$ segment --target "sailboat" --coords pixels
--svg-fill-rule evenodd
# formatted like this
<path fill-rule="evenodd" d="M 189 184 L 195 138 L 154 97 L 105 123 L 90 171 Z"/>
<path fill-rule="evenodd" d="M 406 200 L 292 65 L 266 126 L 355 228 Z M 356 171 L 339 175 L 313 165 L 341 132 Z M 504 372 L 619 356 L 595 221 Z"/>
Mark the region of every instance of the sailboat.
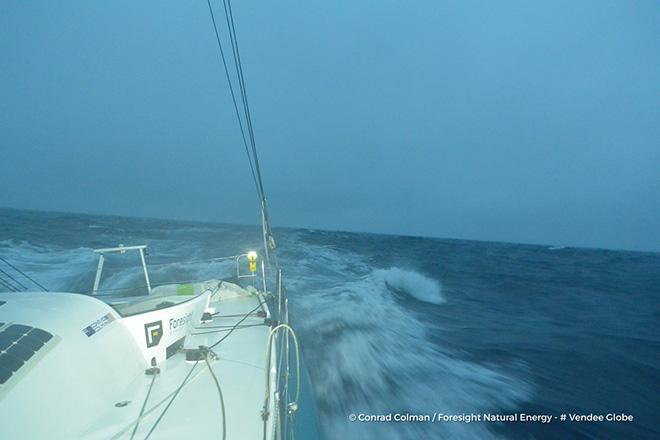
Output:
<path fill-rule="evenodd" d="M 241 99 L 237 101 L 210 0 L 208 6 L 260 204 L 263 249 L 209 260 L 232 260 L 237 274 L 229 280 L 220 278 L 153 285 L 145 257 L 147 249 L 145 244 L 117 245 L 94 250 L 99 259 L 93 286 L 85 293 L 51 292 L 9 262 L 0 274 L 0 285 L 10 292 L 0 293 L 0 416 L 2 439 L 161 439 L 208 438 L 240 440 L 294 439 L 301 406 L 301 387 L 306 380 L 297 337 L 289 321 L 288 304 L 282 271 L 279 265 L 258 160 L 230 0 L 223 0 L 237 81 Z M 145 296 L 103 295 L 104 264 L 107 258 L 125 258 L 137 253 L 144 277 Z M 39 289 L 18 292 L 32 281 Z"/>

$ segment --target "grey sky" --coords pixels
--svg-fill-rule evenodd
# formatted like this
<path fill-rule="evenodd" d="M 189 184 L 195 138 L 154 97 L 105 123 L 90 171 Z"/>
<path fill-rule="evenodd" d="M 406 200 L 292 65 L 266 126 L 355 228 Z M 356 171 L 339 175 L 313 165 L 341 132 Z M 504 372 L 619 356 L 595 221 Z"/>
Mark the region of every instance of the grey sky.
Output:
<path fill-rule="evenodd" d="M 520 242 L 561 244 L 660 251 L 660 3 L 656 1 L 359 1 L 233 1 L 264 180 L 275 225 Z M 258 206 L 215 43 L 205 1 L 130 1 L 3 1 L 0 8 L 0 206 L 22 208 L 248 223 L 258 222 Z"/>

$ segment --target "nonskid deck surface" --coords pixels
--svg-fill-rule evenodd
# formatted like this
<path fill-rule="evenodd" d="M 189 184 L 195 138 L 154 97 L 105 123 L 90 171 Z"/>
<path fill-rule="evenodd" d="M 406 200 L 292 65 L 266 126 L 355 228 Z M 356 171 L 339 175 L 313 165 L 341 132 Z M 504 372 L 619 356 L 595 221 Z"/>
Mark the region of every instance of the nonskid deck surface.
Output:
<path fill-rule="evenodd" d="M 256 296 L 240 296 L 211 303 L 218 313 L 211 322 L 194 326 L 192 343 L 186 342 L 187 346 L 203 345 L 210 346 L 231 331 L 230 335 L 212 350 L 219 358 L 209 362 L 220 384 L 224 400 L 227 439 L 260 439 L 263 435 L 263 424 L 261 416 L 265 390 L 264 377 L 266 346 L 270 327 L 264 324 L 264 316 L 258 316 L 255 311 L 246 318 L 232 332 L 231 330 L 245 315 L 259 306 L 260 299 Z M 138 439 L 145 438 L 186 376 L 190 373 L 189 378 L 149 437 L 153 439 L 177 439 L 199 436 L 219 437 L 222 432 L 222 422 L 220 399 L 213 378 L 205 361 L 193 362 L 185 360 L 185 353 L 181 352 L 167 360 L 154 380 L 145 413 L 133 438 Z M 153 378 L 145 373 L 117 402 L 130 401 L 128 405 L 115 408 L 115 402 L 108 402 L 108 411 L 94 425 L 98 427 L 106 425 L 108 430 L 96 431 L 95 438 L 131 439 L 135 421 L 139 413 Z"/>

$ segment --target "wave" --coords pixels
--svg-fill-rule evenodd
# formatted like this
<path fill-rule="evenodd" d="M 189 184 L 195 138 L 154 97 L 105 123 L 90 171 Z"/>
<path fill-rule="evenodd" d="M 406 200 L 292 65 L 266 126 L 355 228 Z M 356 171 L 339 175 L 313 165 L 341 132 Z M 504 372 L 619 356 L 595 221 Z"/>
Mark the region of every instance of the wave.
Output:
<path fill-rule="evenodd" d="M 9 239 L 0 241 L 0 255 L 32 277 L 51 291 L 57 291 L 87 293 L 91 292 L 99 256 L 90 247 L 81 247 L 69 249 L 51 245 L 39 245 L 26 241 Z M 230 277 L 235 275 L 235 264 L 234 260 L 212 261 L 175 262 L 151 265 L 148 256 L 147 264 L 152 285 L 200 280 L 222 277 Z M 102 278 L 100 293 L 116 295 L 139 295 L 146 294 L 146 282 L 137 255 L 107 255 Z M 189 256 L 180 254 L 188 252 L 188 247 L 183 243 L 175 247 L 177 252 L 167 256 L 171 258 L 184 258 Z"/>
<path fill-rule="evenodd" d="M 51 245 L 41 245 L 22 240 L 9 239 L 0 241 L 0 255 L 51 291 L 79 291 L 71 289 L 85 288 L 91 290 L 97 256 L 91 248 L 81 247 L 69 249 Z M 93 277 L 88 282 L 88 277 Z"/>
<path fill-rule="evenodd" d="M 394 267 L 387 269 L 378 269 L 373 272 L 374 281 L 379 281 L 385 284 L 388 288 L 403 292 L 408 295 L 420 301 L 438 305 L 447 302 L 442 294 L 442 288 L 439 281 L 429 278 L 417 272 Z"/>
<path fill-rule="evenodd" d="M 293 292 L 300 292 L 291 303 L 293 317 L 298 317 L 294 323 L 302 338 L 304 347 L 318 347 L 304 352 L 321 416 L 321 426 L 327 438 L 395 439 L 448 437 L 455 438 L 486 438 L 497 437 L 486 425 L 454 423 L 430 426 L 424 423 L 352 423 L 347 420 L 349 413 L 384 414 L 391 412 L 408 412 L 417 414 L 483 412 L 510 407 L 529 398 L 531 389 L 527 382 L 512 373 L 522 367 L 482 365 L 471 361 L 432 340 L 432 332 L 442 332 L 441 326 L 432 327 L 421 321 L 418 313 L 397 299 L 397 294 L 402 293 L 431 304 L 440 305 L 445 302 L 440 282 L 413 271 L 399 268 L 380 269 L 365 265 L 363 257 L 328 247 L 320 247 L 299 243 L 297 248 L 307 256 L 304 264 L 297 267 L 301 270 L 288 279 Z M 340 269 L 361 267 L 367 271 L 358 277 Z"/>

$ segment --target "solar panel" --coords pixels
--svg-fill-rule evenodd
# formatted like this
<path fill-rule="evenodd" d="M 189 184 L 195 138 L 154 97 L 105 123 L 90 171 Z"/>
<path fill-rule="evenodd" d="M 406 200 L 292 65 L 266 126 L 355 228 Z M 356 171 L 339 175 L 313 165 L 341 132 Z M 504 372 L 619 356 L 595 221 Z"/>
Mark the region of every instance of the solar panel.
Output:
<path fill-rule="evenodd" d="M 10 334 L 5 334 L 5 332 L 0 332 L 0 352 L 5 350 L 13 343 L 15 338 Z"/>
<path fill-rule="evenodd" d="M 32 327 L 25 325 L 17 324 L 13 324 L 5 329 L 4 332 L 6 332 L 14 334 L 25 334 L 30 331 L 33 327 Z"/>
<path fill-rule="evenodd" d="M 3 384 L 11 377 L 12 373 L 12 372 L 2 367 L 0 367 L 0 384 Z"/>
<path fill-rule="evenodd" d="M 52 338 L 53 335 L 41 329 L 20 324 L 12 324 L 0 332 L 0 384 L 3 384 L 29 360 L 42 346 Z"/>

